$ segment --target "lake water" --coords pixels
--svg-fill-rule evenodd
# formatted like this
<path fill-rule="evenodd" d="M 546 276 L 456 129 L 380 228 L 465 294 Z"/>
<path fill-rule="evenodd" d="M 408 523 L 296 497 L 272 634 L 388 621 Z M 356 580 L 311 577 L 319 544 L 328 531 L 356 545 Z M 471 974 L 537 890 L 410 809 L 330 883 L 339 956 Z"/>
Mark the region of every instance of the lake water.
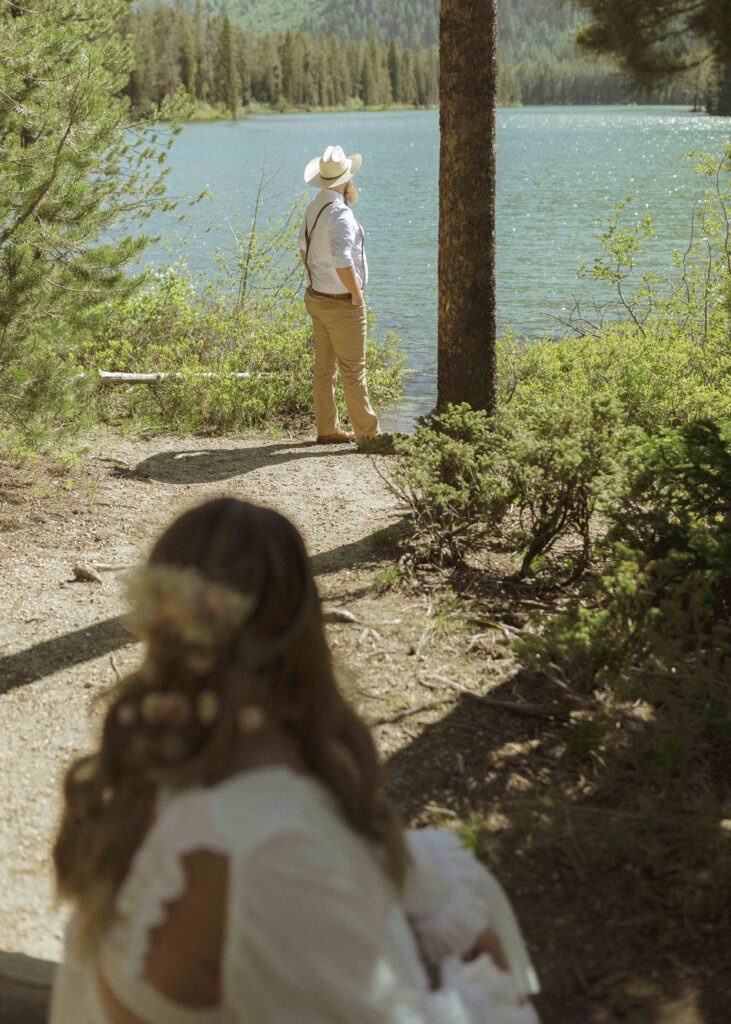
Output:
<path fill-rule="evenodd" d="M 206 187 L 218 200 L 183 209 L 182 223 L 170 215 L 152 218 L 148 230 L 165 238 L 168 246 L 150 246 L 146 259 L 159 265 L 171 262 L 171 250 L 182 249 L 192 269 L 213 272 L 212 250 L 231 248 L 233 236 L 225 218 L 250 216 L 262 169 L 265 177 L 264 213 L 279 215 L 303 189 L 302 172 L 307 161 L 332 143 L 365 155 L 357 181 L 362 198 L 357 211 L 366 231 L 371 277 L 367 297 L 376 314 L 379 333 L 394 331 L 401 337 L 411 369 L 403 402 L 382 417 L 386 426 L 407 428 L 414 417 L 433 407 L 436 393 L 436 291 L 439 132 L 437 111 L 282 115 L 184 126 L 171 154 L 170 193 L 177 196 L 194 195 Z M 557 318 L 568 315 L 575 296 L 596 295 L 596 285 L 575 279 L 579 262 L 599 255 L 596 218 L 612 211 L 614 203 L 632 193 L 636 214 L 653 213 L 657 233 L 647 249 L 647 264 L 660 272 L 670 268 L 670 253 L 687 245 L 692 202 L 702 189 L 685 155 L 693 149 L 719 153 L 731 134 L 731 121 L 666 107 L 542 107 L 497 111 L 497 287 L 499 328 L 509 325 L 526 336 L 562 333 Z"/>

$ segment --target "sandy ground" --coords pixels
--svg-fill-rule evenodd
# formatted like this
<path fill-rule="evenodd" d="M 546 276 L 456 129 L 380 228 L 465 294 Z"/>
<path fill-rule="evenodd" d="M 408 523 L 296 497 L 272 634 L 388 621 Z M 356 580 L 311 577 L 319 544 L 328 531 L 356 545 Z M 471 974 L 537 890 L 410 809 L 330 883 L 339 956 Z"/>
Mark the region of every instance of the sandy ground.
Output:
<path fill-rule="evenodd" d="M 356 623 L 327 626 L 350 696 L 372 725 L 387 768 L 389 788 L 409 825 L 436 824 L 458 829 L 492 863 L 513 899 L 546 990 L 537 1002 L 545 1024 L 726 1024 L 731 996 L 726 897 L 694 868 L 691 856 L 677 873 L 664 847 L 658 855 L 664 874 L 647 875 L 648 858 L 632 863 L 632 789 L 642 794 L 642 778 L 633 765 L 632 741 L 648 724 L 630 707 L 627 738 L 595 757 L 576 746 L 576 733 L 592 699 L 524 679 L 509 648 L 513 638 L 529 627 L 529 613 L 549 609 L 551 597 L 532 584 L 511 589 L 506 566 L 472 574 L 480 589 L 465 601 L 451 599 L 438 575 L 383 593 L 378 584 L 393 566 L 400 513 L 379 472 L 388 460 L 364 456 L 351 447 L 325 449 L 305 438 L 133 439 L 98 433 L 76 469 L 0 465 L 0 950 L 56 960 L 60 954 L 64 913 L 54 906 L 50 852 L 60 806 L 60 782 L 67 763 L 92 743 L 105 693 L 136 661 L 139 650 L 123 627 L 123 570 L 103 571 L 102 584 L 73 581 L 73 567 L 82 561 L 123 567 L 141 561 L 155 536 L 179 511 L 223 493 L 272 506 L 289 516 L 305 534 L 323 601 L 354 612 Z M 693 820 L 680 806 L 667 834 L 670 844 L 693 843 Z M 556 828 L 557 807 L 566 820 Z"/>
<path fill-rule="evenodd" d="M 79 562 L 125 565 L 141 561 L 152 540 L 177 513 L 203 500 L 225 494 L 270 505 L 286 514 L 302 529 L 322 579 L 351 563 L 364 538 L 393 521 L 395 506 L 369 458 L 356 453 L 352 447 L 324 449 L 305 440 L 133 441 L 108 436 L 93 442 L 88 474 L 38 478 L 30 468 L 4 481 L 0 511 L 0 564 L 3 596 L 0 623 L 0 675 L 2 744 L 0 750 L 0 948 L 51 958 L 59 956 L 63 915 L 53 907 L 49 852 L 58 813 L 60 776 L 68 761 L 89 745 L 98 718 L 97 697 L 137 658 L 137 649 L 116 618 L 124 611 L 123 572 L 104 571 L 102 584 L 73 582 L 72 567 Z"/>

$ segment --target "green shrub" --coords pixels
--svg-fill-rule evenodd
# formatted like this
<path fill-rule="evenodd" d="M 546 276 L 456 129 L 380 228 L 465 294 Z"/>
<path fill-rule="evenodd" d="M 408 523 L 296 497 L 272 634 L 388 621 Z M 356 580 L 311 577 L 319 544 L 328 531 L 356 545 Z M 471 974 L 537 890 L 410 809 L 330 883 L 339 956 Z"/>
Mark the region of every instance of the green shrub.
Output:
<path fill-rule="evenodd" d="M 288 290 L 275 295 L 258 293 L 242 304 L 228 302 L 227 293 L 218 287 L 199 292 L 190 276 L 179 267 L 153 278 L 147 288 L 133 298 L 102 311 L 96 336 L 84 348 L 80 357 L 87 369 L 178 374 L 151 385 L 133 385 L 110 388 L 98 385 L 96 414 L 105 422 L 133 421 L 181 432 L 218 433 L 261 424 L 272 418 L 290 421 L 311 411 L 313 350 L 310 324 L 299 295 Z M 387 403 L 400 393 L 403 361 L 392 335 L 384 341 L 368 340 L 369 389 L 375 404 Z M 231 375 L 237 373 L 251 374 L 245 380 Z"/>
<path fill-rule="evenodd" d="M 590 557 L 590 520 L 609 480 L 618 472 L 627 434 L 615 403 L 601 396 L 563 404 L 538 404 L 516 415 L 512 410 L 492 422 L 484 413 L 472 411 L 467 405 L 453 406 L 422 420 L 415 436 L 398 442 L 399 458 L 389 481 L 411 520 L 413 545 L 421 556 L 435 561 L 458 560 L 483 537 L 507 539 L 522 556 L 520 575 L 528 573 L 538 557 L 549 552 L 560 538 L 579 535 L 583 551 L 576 571 L 581 571 Z"/>
<path fill-rule="evenodd" d="M 716 313 L 717 326 L 704 345 L 683 330 L 659 321 L 646 324 L 644 334 L 632 323 L 606 324 L 598 333 L 577 337 L 569 335 L 556 340 L 543 338 L 527 342 L 508 333 L 498 343 L 498 392 L 501 405 L 522 410 L 540 402 L 607 395 L 619 404 L 626 422 L 652 432 L 664 426 L 679 425 L 705 415 L 722 416 L 731 414 L 731 346 L 728 335 L 728 314 L 720 308 Z"/>
<path fill-rule="evenodd" d="M 652 433 L 665 426 L 677 426 L 703 416 L 722 417 L 731 415 L 731 318 L 730 314 L 731 222 L 731 191 L 728 187 L 728 174 L 731 169 L 731 144 L 719 158 L 700 153 L 694 169 L 705 182 L 706 189 L 693 208 L 687 251 L 673 253 L 671 272 L 664 276 L 648 270 L 639 275 L 644 240 L 654 232 L 650 216 L 624 223 L 632 198 L 617 204 L 610 220 L 601 220 L 600 253 L 590 269 L 582 267 L 579 276 L 588 276 L 615 289 L 615 300 L 595 309 L 593 320 L 577 316 L 569 333 L 559 339 L 543 338 L 528 342 L 508 332 L 498 344 L 498 394 L 501 405 L 528 410 L 533 404 L 608 394 L 620 404 L 626 422 Z"/>
<path fill-rule="evenodd" d="M 538 403 L 517 413 L 513 411 L 500 417 L 501 461 L 518 520 L 518 526 L 507 531 L 512 543 L 523 554 L 519 575 L 526 575 L 539 557 L 548 553 L 560 539 L 575 536 L 581 539 L 582 551 L 574 574 L 580 574 L 588 563 L 591 551 L 590 527 L 598 504 L 621 469 L 628 433 L 622 422 L 619 408 L 611 398 L 599 395 L 574 400 Z"/>
<path fill-rule="evenodd" d="M 420 419 L 415 436 L 397 439 L 395 445 L 398 457 L 388 479 L 391 489 L 402 504 L 411 522 L 411 540 L 420 558 L 438 562 L 459 561 L 489 527 L 501 521 L 510 502 L 504 471 L 499 466 L 499 440 L 487 415 L 462 404 Z"/>
<path fill-rule="evenodd" d="M 21 342 L 11 338 L 5 348 L 0 363 L 0 455 L 12 458 L 31 458 L 41 452 L 58 451 L 60 445 L 67 444 L 75 431 L 92 423 L 88 382 L 78 381 L 78 368 L 72 356 L 63 351 L 59 339 L 36 335 L 33 341 Z"/>
<path fill-rule="evenodd" d="M 620 542 L 643 552 L 650 559 L 664 558 L 671 550 L 688 551 L 705 544 L 699 538 L 723 530 L 724 519 L 731 513 L 731 420 L 720 422 L 705 418 L 692 422 L 679 429 L 667 430 L 638 444 L 631 456 L 627 481 L 617 507 L 608 510 L 611 526 L 607 540 Z"/>
<path fill-rule="evenodd" d="M 585 602 L 576 601 L 549 622 L 540 636 L 528 638 L 521 646 L 526 665 L 535 669 L 551 663 L 576 683 L 589 688 L 651 663 L 653 669 L 670 676 L 680 664 L 690 662 L 698 672 L 727 677 L 731 671 L 731 423 L 700 420 L 650 438 L 644 438 L 632 452 L 626 477 L 612 507 L 608 508 L 607 563 L 605 574 Z"/>
<path fill-rule="evenodd" d="M 270 422 L 291 423 L 311 413 L 313 354 L 310 324 L 299 291 L 303 273 L 296 240 L 302 210 L 297 202 L 283 216 L 258 227 L 259 195 L 252 222 L 239 232 L 233 222 L 234 246 L 230 252 L 214 254 L 219 277 L 204 287 L 181 263 L 163 272 L 146 274 L 143 285 L 131 277 L 119 292 L 107 292 L 61 333 L 55 320 L 43 335 L 39 326 L 32 338 L 6 339 L 0 360 L 0 443 L 7 453 L 14 437 L 30 450 L 50 445 L 65 426 L 87 427 L 96 422 L 169 430 L 182 433 L 223 433 Z M 367 351 L 369 392 L 376 407 L 386 405 L 401 394 L 404 358 L 392 333 L 380 341 L 373 336 L 374 320 L 370 315 Z M 97 371 L 166 373 L 169 377 L 151 384 L 105 385 L 98 378 Z M 341 409 L 344 404 L 341 386 L 336 396 Z"/>

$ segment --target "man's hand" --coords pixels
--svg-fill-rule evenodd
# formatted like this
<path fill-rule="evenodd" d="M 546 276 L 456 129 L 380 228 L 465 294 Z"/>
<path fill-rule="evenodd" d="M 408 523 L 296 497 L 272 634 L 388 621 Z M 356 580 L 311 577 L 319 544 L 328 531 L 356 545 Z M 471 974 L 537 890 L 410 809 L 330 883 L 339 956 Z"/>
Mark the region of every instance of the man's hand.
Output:
<path fill-rule="evenodd" d="M 362 289 L 354 268 L 351 266 L 344 268 L 336 268 L 336 271 L 345 289 L 350 293 L 352 305 L 357 307 L 364 306 L 364 299 Z"/>

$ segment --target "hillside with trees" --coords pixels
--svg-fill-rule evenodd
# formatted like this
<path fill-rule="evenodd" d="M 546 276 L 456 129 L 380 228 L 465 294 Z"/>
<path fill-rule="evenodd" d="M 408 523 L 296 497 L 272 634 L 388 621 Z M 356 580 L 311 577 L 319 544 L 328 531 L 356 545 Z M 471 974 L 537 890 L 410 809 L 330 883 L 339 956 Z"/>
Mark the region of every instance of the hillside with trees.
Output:
<path fill-rule="evenodd" d="M 346 13 L 332 0 L 225 0 L 193 0 L 170 7 L 156 0 L 130 12 L 129 31 L 135 38 L 136 70 L 130 93 L 141 108 L 183 84 L 199 102 L 231 110 L 255 104 L 282 109 L 343 106 L 430 105 L 437 100 L 438 0 L 352 0 Z M 502 105 L 578 104 L 634 102 L 701 103 L 705 96 L 705 77 L 697 72 L 647 87 L 631 82 L 610 58 L 593 59 L 579 52 L 574 44 L 580 16 L 571 5 L 542 0 L 531 3 L 530 18 L 526 18 L 523 0 L 504 0 L 499 10 L 499 46 L 500 78 L 497 101 Z"/>
<path fill-rule="evenodd" d="M 368 40 L 343 40 L 338 35 L 312 36 L 301 28 L 259 35 L 246 30 L 225 14 L 206 14 L 199 2 L 191 12 L 158 1 L 128 13 L 123 31 L 131 38 L 135 63 L 128 90 L 134 107 L 143 110 L 156 105 L 181 86 L 200 104 L 227 110 L 233 117 L 243 107 L 261 106 L 274 109 L 379 107 L 396 103 L 411 106 L 429 106 L 438 102 L 438 48 L 414 50 L 379 41 L 374 31 Z"/>
<path fill-rule="evenodd" d="M 234 16 L 242 7 L 231 4 L 231 15 L 198 0 L 189 8 L 156 0 L 129 11 L 124 31 L 132 39 L 135 64 L 128 90 L 134 106 L 142 110 L 155 106 L 182 86 L 200 105 L 227 111 L 233 116 L 243 108 L 301 109 L 379 107 L 394 104 L 429 107 L 438 101 L 438 49 L 432 39 L 436 5 L 389 5 L 390 19 L 377 20 L 372 0 L 356 0 L 346 27 L 323 14 L 319 24 L 333 26 L 331 34 L 318 33 L 314 14 L 305 24 L 266 32 L 254 31 Z M 678 103 L 691 102 L 700 94 L 698 77 L 676 79 L 649 90 L 628 86 L 627 78 L 607 59 L 591 60 L 577 56 L 572 43 L 577 17 L 569 10 L 545 4 L 526 28 L 517 0 L 511 0 L 501 8 L 498 103 L 504 105 L 619 103 L 628 100 Z M 296 3 L 286 3 L 292 21 L 301 21 Z M 271 16 L 275 25 L 283 19 Z"/>

